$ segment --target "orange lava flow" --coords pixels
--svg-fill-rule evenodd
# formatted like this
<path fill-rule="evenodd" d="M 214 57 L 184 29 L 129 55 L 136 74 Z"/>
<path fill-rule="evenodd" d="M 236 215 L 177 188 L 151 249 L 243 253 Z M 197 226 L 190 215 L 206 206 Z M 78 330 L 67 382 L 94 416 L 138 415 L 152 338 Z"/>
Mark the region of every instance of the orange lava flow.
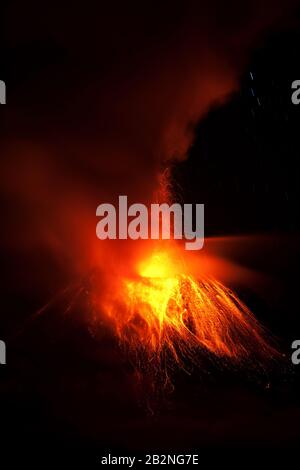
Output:
<path fill-rule="evenodd" d="M 149 357 L 158 357 L 167 351 L 177 363 L 182 362 L 182 358 L 193 357 L 202 351 L 238 362 L 255 355 L 269 357 L 276 353 L 266 341 L 263 328 L 245 305 L 232 291 L 216 280 L 202 277 L 198 279 L 187 272 L 184 266 L 173 259 L 171 253 L 159 251 L 155 253 L 137 266 L 137 276 L 131 279 L 124 278 L 116 301 L 106 306 L 106 313 L 113 324 L 115 332 L 121 341 L 129 346 L 130 350 L 146 352 Z"/>

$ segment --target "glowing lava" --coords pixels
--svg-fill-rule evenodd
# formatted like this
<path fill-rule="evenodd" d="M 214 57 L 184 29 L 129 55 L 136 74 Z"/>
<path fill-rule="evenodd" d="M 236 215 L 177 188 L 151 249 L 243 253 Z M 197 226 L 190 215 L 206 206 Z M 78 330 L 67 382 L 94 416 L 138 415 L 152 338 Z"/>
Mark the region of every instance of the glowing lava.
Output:
<path fill-rule="evenodd" d="M 264 338 L 264 330 L 243 302 L 230 290 L 214 279 L 202 277 L 198 279 L 189 274 L 183 262 L 175 257 L 173 252 L 156 252 L 137 266 L 137 276 L 132 279 L 124 279 L 116 302 L 106 306 L 106 311 L 120 340 L 129 346 L 131 350 L 145 352 L 149 358 L 158 358 L 167 353 L 179 364 L 187 357 L 195 359 L 201 351 L 238 362 L 250 357 L 271 357 L 276 353 L 268 344 Z"/>

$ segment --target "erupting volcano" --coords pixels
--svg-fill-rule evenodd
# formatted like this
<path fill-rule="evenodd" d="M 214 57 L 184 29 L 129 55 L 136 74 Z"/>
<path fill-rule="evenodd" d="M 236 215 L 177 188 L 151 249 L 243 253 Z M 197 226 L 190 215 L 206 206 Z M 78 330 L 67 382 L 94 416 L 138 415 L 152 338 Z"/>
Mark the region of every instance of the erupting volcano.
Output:
<path fill-rule="evenodd" d="M 228 288 L 219 280 L 217 270 L 210 265 L 220 265 L 220 260 L 214 256 L 204 263 L 205 255 L 185 251 L 182 245 L 174 240 L 163 240 L 155 243 L 149 240 L 133 261 L 127 261 L 134 266 L 129 274 L 122 274 L 122 269 L 113 277 L 113 287 L 103 300 L 96 294 L 97 309 L 103 312 L 118 339 L 135 357 L 136 362 L 144 369 L 150 364 L 157 370 L 173 368 L 177 365 L 181 368 L 189 368 L 191 364 L 199 364 L 204 357 L 218 360 L 219 363 L 239 365 L 247 363 L 255 366 L 261 366 L 278 355 L 277 351 L 268 344 L 265 331 L 246 305 Z M 154 194 L 156 202 L 169 202 L 175 199 L 167 170 L 158 176 L 159 188 Z"/>
<path fill-rule="evenodd" d="M 129 348 L 144 368 L 151 364 L 157 368 L 172 366 L 184 367 L 188 360 L 192 364 L 199 363 L 203 355 L 221 359 L 227 363 L 241 364 L 248 361 L 255 366 L 260 365 L 279 354 L 268 343 L 265 338 L 265 331 L 244 303 L 229 289 L 213 278 L 203 274 L 195 275 L 189 265 L 189 260 L 185 260 L 179 247 L 173 247 L 168 250 L 157 250 L 136 265 L 136 275 L 131 278 L 124 277 L 120 282 L 119 290 L 114 297 L 104 305 L 103 309 L 121 343 Z"/>

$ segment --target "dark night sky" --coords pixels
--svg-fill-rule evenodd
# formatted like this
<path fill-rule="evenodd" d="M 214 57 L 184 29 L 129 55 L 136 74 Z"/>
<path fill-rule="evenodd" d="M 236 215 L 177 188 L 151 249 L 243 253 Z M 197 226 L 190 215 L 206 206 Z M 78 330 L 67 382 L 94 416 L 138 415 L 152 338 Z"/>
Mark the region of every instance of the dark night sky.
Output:
<path fill-rule="evenodd" d="M 190 151 L 188 160 L 177 166 L 174 171 L 176 183 L 186 191 L 190 199 L 195 201 L 195 194 L 207 203 L 207 221 L 208 235 L 235 233 L 239 234 L 256 232 L 293 231 L 299 229 L 299 213 L 297 209 L 299 196 L 298 167 L 299 141 L 297 131 L 299 116 L 298 108 L 291 103 L 291 84 L 299 73 L 299 33 L 287 31 L 267 37 L 263 44 L 254 51 L 241 80 L 240 88 L 223 107 L 216 106 L 197 127 L 196 138 Z"/>
<path fill-rule="evenodd" d="M 224 457 L 234 449 L 246 449 L 246 455 L 260 449 L 269 454 L 298 448 L 300 407 L 300 372 L 279 367 L 268 376 L 255 379 L 247 373 L 215 369 L 209 377 L 196 370 L 192 378 L 178 372 L 175 392 L 158 403 L 155 396 L 145 400 L 134 383 L 134 372 L 108 331 L 92 335 L 81 316 L 87 299 L 80 298 L 71 315 L 61 315 L 67 301 L 59 297 L 44 315 L 30 322 L 31 314 L 87 267 L 86 233 L 76 233 L 80 217 L 89 222 L 99 198 L 125 193 L 147 199 L 158 169 L 166 158 L 170 161 L 175 198 L 189 202 L 205 202 L 206 236 L 227 236 L 226 256 L 239 264 L 264 274 L 271 282 L 263 295 L 239 285 L 239 293 L 277 338 L 281 348 L 288 356 L 290 343 L 300 335 L 298 290 L 299 234 L 299 107 L 291 104 L 291 82 L 300 78 L 299 22 L 288 1 L 284 7 L 276 2 L 245 2 L 241 5 L 214 1 L 202 6 L 183 6 L 178 2 L 166 3 L 157 10 L 151 3 L 88 9 L 58 5 L 14 2 L 7 8 L 0 78 L 7 80 L 7 104 L 0 114 L 0 149 L 3 160 L 1 201 L 4 212 L 2 282 L 4 289 L 0 319 L 0 338 L 7 339 L 9 366 L 0 369 L 1 439 L 0 458 L 5 447 L 10 460 L 15 456 L 23 461 L 55 459 L 60 451 L 69 463 L 74 458 L 90 462 L 107 450 L 123 453 L 151 451 L 220 451 Z M 83 208 L 80 216 L 68 213 L 68 204 Z M 245 236 L 242 249 L 231 236 Z M 69 241 L 70 226 L 77 235 Z M 73 262 L 74 254 L 80 253 L 80 262 Z M 120 264 L 125 256 L 120 250 Z"/>

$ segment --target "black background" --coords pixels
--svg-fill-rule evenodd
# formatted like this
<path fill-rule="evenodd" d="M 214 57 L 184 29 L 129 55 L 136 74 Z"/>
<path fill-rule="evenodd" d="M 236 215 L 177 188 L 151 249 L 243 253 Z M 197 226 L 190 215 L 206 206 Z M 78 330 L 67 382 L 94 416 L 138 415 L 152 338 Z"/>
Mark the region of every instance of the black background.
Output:
<path fill-rule="evenodd" d="M 286 354 L 285 364 L 260 377 L 253 377 L 249 372 L 224 370 L 211 366 L 210 373 L 197 370 L 190 377 L 179 371 L 175 377 L 175 391 L 163 397 L 154 395 L 147 398 L 135 384 L 135 372 L 113 338 L 105 330 L 94 335 L 82 325 L 81 314 L 87 299 L 80 296 L 70 315 L 61 315 L 67 301 L 60 296 L 44 314 L 28 321 L 32 314 L 49 300 L 52 293 L 64 287 L 69 274 L 45 249 L 36 245 L 34 258 L 27 252 L 10 250 L 3 243 L 2 280 L 3 293 L 0 320 L 0 337 L 7 342 L 7 366 L 0 367 L 0 399 L 1 419 L 0 462 L 5 461 L 40 462 L 41 468 L 49 459 L 57 464 L 82 460 L 87 465 L 108 454 L 133 455 L 155 452 L 181 453 L 190 451 L 215 458 L 218 454 L 231 460 L 248 459 L 262 452 L 269 458 L 282 451 L 285 458 L 298 447 L 300 410 L 299 371 L 290 361 L 292 341 L 300 337 L 299 303 L 299 254 L 298 237 L 300 223 L 298 203 L 299 187 L 299 124 L 300 108 L 291 103 L 291 82 L 300 78 L 300 33 L 295 10 L 252 43 L 243 59 L 238 86 L 224 103 L 212 103 L 209 110 L 197 124 L 187 160 L 172 164 L 172 179 L 176 197 L 187 202 L 200 201 L 205 203 L 206 237 L 227 236 L 225 255 L 239 264 L 267 276 L 272 281 L 263 296 L 254 293 L 251 287 L 233 286 L 261 320 L 276 337 L 281 350 Z M 97 29 L 96 11 L 84 11 L 82 25 L 78 11 L 74 18 L 67 7 L 58 8 L 49 19 L 49 30 L 30 33 L 30 25 L 39 21 L 40 11 L 32 7 L 26 22 L 29 35 L 22 41 L 10 41 L 23 21 L 16 3 L 11 9 L 1 53 L 1 78 L 7 83 L 7 106 L 1 108 L 1 139 L 7 139 L 56 140 L 59 145 L 65 136 L 80 135 L 81 141 L 97 140 L 98 127 L 93 111 L 87 119 L 83 113 L 90 108 L 83 96 L 77 116 L 71 90 L 95 75 L 104 84 L 111 61 L 117 64 L 115 80 L 122 79 L 145 51 L 164 41 L 165 35 L 176 33 L 182 11 L 178 4 L 161 7 L 163 11 L 135 5 L 131 12 L 116 5 L 118 20 L 109 24 L 110 40 L 105 41 L 107 31 L 102 25 Z M 16 228 L 15 218 L 23 211 L 3 193 L 3 233 L 11 225 Z M 55 33 L 57 22 L 63 25 L 66 37 L 75 31 L 78 38 L 87 36 L 90 23 L 95 28 L 90 49 L 85 49 L 89 43 L 70 43 Z M 222 41 L 234 18 L 242 14 L 233 3 L 217 12 L 229 20 L 214 42 Z M 133 30 L 124 41 L 118 25 L 132 21 L 132 15 L 136 15 L 134 25 L 142 23 L 141 31 Z M 99 52 L 94 44 L 98 39 L 102 42 Z M 107 91 L 109 101 L 114 92 L 113 87 Z M 86 176 L 87 180 L 97 178 L 92 172 Z M 208 14 L 218 7 L 215 2 Z M 45 84 L 51 85 L 46 96 Z M 104 14 L 99 6 L 98 16 Z M 107 131 L 104 122 L 101 132 Z M 102 58 L 95 60 L 95 52 Z"/>

